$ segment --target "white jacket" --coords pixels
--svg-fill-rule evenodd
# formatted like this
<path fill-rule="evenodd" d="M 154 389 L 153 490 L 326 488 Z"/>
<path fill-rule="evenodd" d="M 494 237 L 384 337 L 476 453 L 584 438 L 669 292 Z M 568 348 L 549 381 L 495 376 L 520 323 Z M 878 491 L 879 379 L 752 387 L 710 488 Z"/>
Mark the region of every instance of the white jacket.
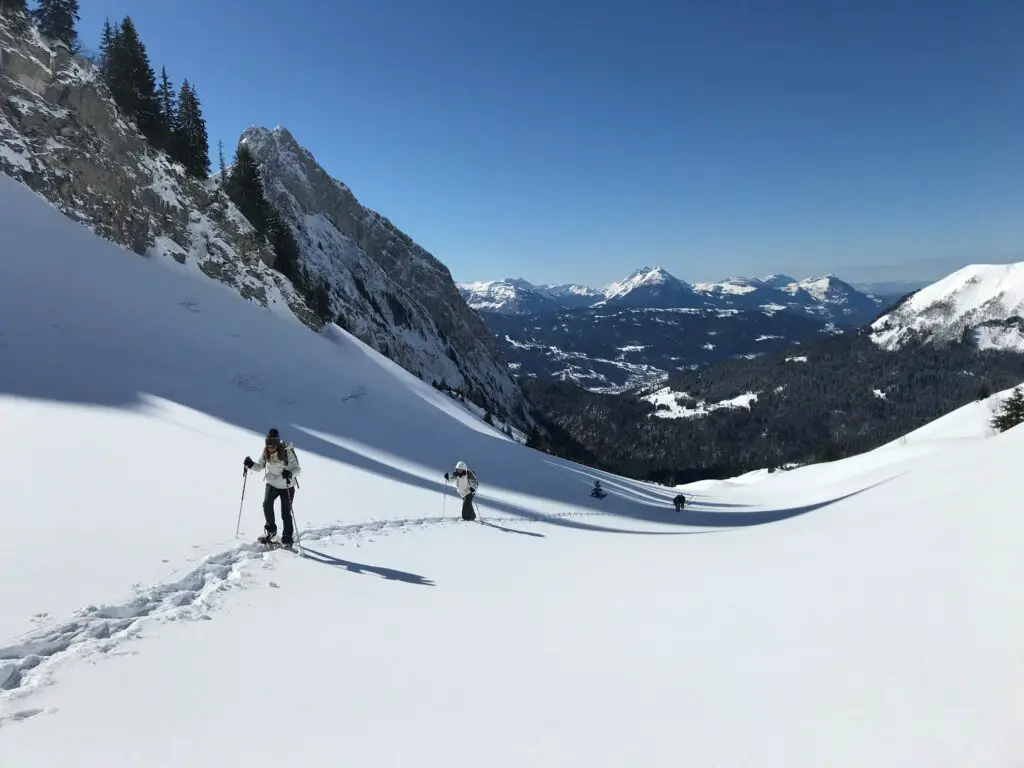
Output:
<path fill-rule="evenodd" d="M 294 480 L 301 473 L 301 468 L 291 443 L 284 443 L 287 459 L 287 464 L 279 459 L 276 452 L 267 460 L 265 451 L 261 451 L 260 458 L 255 463 L 252 469 L 256 471 L 266 471 L 265 479 L 268 484 L 279 489 L 284 489 L 294 486 Z M 290 470 L 292 474 L 291 481 L 286 481 L 281 472 L 286 468 Z"/>
<path fill-rule="evenodd" d="M 479 488 L 479 483 L 475 474 L 471 469 L 467 469 L 466 474 L 462 475 L 453 475 L 452 478 L 454 480 L 456 489 L 461 498 L 466 498 L 471 492 L 475 492 Z"/>

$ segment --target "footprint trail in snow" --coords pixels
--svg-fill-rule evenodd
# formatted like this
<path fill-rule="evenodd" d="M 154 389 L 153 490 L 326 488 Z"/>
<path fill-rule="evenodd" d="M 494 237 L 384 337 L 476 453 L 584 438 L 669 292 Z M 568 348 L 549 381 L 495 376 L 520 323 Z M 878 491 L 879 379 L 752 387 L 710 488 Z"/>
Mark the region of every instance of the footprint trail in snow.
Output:
<path fill-rule="evenodd" d="M 123 642 L 138 637 L 146 619 L 163 622 L 182 620 L 188 621 L 209 619 L 217 594 L 246 583 L 245 566 L 251 562 L 270 558 L 277 550 L 269 551 L 257 543 L 243 543 L 229 550 L 206 557 L 203 562 L 180 579 L 165 582 L 141 591 L 129 602 L 111 605 L 89 605 L 76 611 L 72 620 L 26 633 L 19 641 L 0 648 L 0 704 L 7 703 L 52 682 L 53 668 L 66 659 L 112 653 Z M 460 519 L 448 516 L 400 519 L 329 526 L 303 530 L 300 542 L 352 539 L 365 534 L 462 523 Z M 535 523 L 554 518 L 606 516 L 602 511 L 575 511 L 536 517 L 489 517 L 483 522 Z M 43 712 L 36 708 L 0 715 L 0 724 L 24 720 Z"/>

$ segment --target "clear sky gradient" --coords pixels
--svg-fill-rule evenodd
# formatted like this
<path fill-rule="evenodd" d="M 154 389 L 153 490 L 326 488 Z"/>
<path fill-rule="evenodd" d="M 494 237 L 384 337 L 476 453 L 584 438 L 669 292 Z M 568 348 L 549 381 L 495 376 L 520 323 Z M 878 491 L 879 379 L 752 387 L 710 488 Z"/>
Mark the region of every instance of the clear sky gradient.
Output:
<path fill-rule="evenodd" d="M 164 64 L 176 86 L 187 77 L 198 89 L 214 150 L 219 138 L 232 154 L 240 132 L 249 125 L 285 125 L 327 170 L 448 265 L 457 281 L 519 276 L 538 282 L 608 283 L 644 264 L 659 264 L 685 280 L 710 280 L 736 274 L 787 272 L 798 277 L 832 271 L 851 280 L 937 277 L 966 262 L 1024 260 L 1024 3 L 1019 0 L 632 0 L 193 0 L 83 0 L 79 34 L 95 48 L 104 19 L 133 15 L 157 73 Z"/>

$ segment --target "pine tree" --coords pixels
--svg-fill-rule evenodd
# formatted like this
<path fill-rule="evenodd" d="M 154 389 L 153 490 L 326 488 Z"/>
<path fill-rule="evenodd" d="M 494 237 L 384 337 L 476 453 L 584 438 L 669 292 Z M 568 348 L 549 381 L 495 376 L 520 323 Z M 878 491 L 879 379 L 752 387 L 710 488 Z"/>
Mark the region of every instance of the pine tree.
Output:
<path fill-rule="evenodd" d="M 77 52 L 80 48 L 75 24 L 79 19 L 79 0 L 38 0 L 39 5 L 32 13 L 41 33 L 45 37 L 63 42 L 72 52 Z"/>
<path fill-rule="evenodd" d="M 266 196 L 261 173 L 256 160 L 247 146 L 241 143 L 236 151 L 235 159 L 224 184 L 225 191 L 260 236 L 265 236 L 276 254 L 274 269 L 288 278 L 299 288 L 315 298 L 317 286 L 311 284 L 301 267 L 299 246 L 289 226 L 281 219 Z M 329 307 L 329 292 L 322 297 L 325 312 Z"/>
<path fill-rule="evenodd" d="M 1024 422 L 1024 389 L 1017 387 L 1003 403 L 999 413 L 992 419 L 992 425 L 998 432 L 1003 432 Z"/>
<path fill-rule="evenodd" d="M 200 104 L 194 88 L 186 78 L 182 84 L 179 95 L 177 117 L 174 126 L 174 143 L 179 159 L 190 173 L 199 178 L 207 178 L 210 168 L 208 139 L 205 121 L 202 116 Z"/>
<path fill-rule="evenodd" d="M 237 148 L 235 159 L 226 184 L 226 191 L 231 199 L 254 228 L 261 235 L 267 235 L 274 217 L 269 203 L 266 199 L 261 175 L 255 159 L 247 146 L 243 144 Z"/>
<path fill-rule="evenodd" d="M 177 119 L 177 97 L 173 86 L 166 72 L 166 67 L 162 67 L 159 87 L 157 92 L 162 134 L 160 138 L 162 147 L 170 151 Z"/>
<path fill-rule="evenodd" d="M 218 153 L 219 175 L 219 185 L 223 188 L 227 179 L 227 173 L 223 149 L 223 140 L 218 140 Z"/>
<path fill-rule="evenodd" d="M 107 63 L 109 58 L 111 45 L 113 44 L 115 34 L 109 18 L 105 18 L 99 49 L 99 59 L 98 63 L 102 75 L 106 81 L 106 73 Z"/>
<path fill-rule="evenodd" d="M 128 117 L 134 120 L 141 133 L 152 141 L 159 141 L 164 134 L 156 88 L 155 76 L 145 48 L 139 37 L 132 18 L 127 15 L 109 42 L 104 77 L 116 103 Z"/>

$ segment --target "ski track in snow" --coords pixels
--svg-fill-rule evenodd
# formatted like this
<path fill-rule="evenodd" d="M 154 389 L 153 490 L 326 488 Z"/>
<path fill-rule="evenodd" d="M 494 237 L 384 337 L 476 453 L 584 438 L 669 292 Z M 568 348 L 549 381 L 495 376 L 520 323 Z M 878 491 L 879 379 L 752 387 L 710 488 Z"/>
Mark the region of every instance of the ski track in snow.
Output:
<path fill-rule="evenodd" d="M 225 590 L 246 584 L 245 565 L 262 560 L 268 565 L 277 549 L 269 550 L 257 542 L 246 542 L 226 551 L 206 556 L 201 564 L 181 578 L 138 590 L 135 598 L 121 605 L 89 605 L 76 611 L 72 620 L 42 629 L 30 630 L 12 644 L 0 648 L 0 704 L 7 703 L 53 682 L 53 668 L 66 659 L 135 652 L 118 650 L 122 642 L 140 637 L 145 621 L 210 620 L 209 610 L 215 606 L 214 598 Z M 442 516 L 373 521 L 302 530 L 294 553 L 286 551 L 288 555 L 300 556 L 303 542 L 351 539 L 367 534 L 462 523 L 461 516 Z M 507 516 L 478 517 L 478 522 L 522 523 L 543 523 L 546 519 L 606 516 L 610 513 L 598 511 L 575 511 L 529 517 Z M 0 727 L 55 710 L 32 708 L 0 716 Z"/>

